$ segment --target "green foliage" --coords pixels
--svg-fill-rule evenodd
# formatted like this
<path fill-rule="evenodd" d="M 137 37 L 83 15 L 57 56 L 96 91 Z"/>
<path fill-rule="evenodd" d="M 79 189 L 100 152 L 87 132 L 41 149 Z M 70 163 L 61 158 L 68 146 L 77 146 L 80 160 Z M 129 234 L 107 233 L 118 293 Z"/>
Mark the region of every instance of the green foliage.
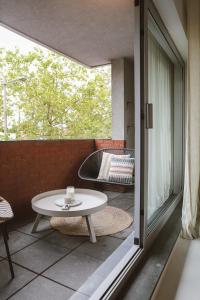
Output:
<path fill-rule="evenodd" d="M 111 106 L 110 67 L 104 67 L 93 69 L 89 69 L 78 64 L 60 55 L 47 50 L 43 51 L 36 47 L 34 50 L 26 54 L 22 54 L 17 48 L 15 51 L 7 51 L 4 49 L 0 49 L 0 76 L 4 75 L 8 81 L 12 80 L 21 76 L 26 76 L 26 81 L 23 82 L 19 81 L 11 83 L 7 85 L 7 102 L 8 124 L 8 136 L 4 137 L 3 124 L 2 95 L 0 98 L 0 139 L 52 139 L 56 138 L 60 139 L 69 138 L 103 138 L 111 136 Z"/>

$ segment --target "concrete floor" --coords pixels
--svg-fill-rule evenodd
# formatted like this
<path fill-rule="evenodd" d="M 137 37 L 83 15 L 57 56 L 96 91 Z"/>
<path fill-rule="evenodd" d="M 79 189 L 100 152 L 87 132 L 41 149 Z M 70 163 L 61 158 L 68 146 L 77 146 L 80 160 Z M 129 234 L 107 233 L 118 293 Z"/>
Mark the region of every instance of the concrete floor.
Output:
<path fill-rule="evenodd" d="M 121 232 L 110 236 L 99 237 L 96 244 L 89 243 L 88 237 L 72 237 L 61 234 L 50 227 L 49 219 L 42 219 L 39 225 L 38 232 L 31 234 L 32 222 L 17 228 L 9 233 L 9 243 L 15 274 L 14 280 L 10 280 L 10 275 L 3 242 L 1 237 L 0 250 L 0 299 L 41 300 L 69 299 L 97 269 L 120 245 L 129 234 L 133 232 L 133 225 Z M 106 192 L 109 200 L 109 205 L 121 208 L 133 215 L 133 201 L 134 203 L 133 193 L 126 193 Z M 78 300 L 87 299 L 82 293 Z"/>

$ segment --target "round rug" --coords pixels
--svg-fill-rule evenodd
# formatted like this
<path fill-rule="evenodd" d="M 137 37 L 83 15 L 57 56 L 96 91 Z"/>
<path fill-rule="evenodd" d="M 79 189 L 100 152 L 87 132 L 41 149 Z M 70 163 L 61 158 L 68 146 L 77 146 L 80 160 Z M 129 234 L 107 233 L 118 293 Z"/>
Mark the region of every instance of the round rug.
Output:
<path fill-rule="evenodd" d="M 106 206 L 104 209 L 96 213 L 91 216 L 96 236 L 101 236 L 113 234 L 122 231 L 130 226 L 133 222 L 133 218 L 126 212 L 121 209 L 114 207 L 110 206 Z M 85 217 L 78 217 L 52 217 L 50 221 L 52 227 L 67 235 L 84 236 L 89 236 L 88 230 Z"/>

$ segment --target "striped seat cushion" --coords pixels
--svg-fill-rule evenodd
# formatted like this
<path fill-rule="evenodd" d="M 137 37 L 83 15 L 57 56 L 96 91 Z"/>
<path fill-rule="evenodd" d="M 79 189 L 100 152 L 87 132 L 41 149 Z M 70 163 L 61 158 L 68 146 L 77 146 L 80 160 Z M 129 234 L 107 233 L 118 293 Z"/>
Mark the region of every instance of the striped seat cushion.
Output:
<path fill-rule="evenodd" d="M 98 177 L 97 178 L 97 179 L 102 180 L 102 179 L 104 180 L 108 180 L 109 178 L 109 172 L 111 164 L 111 158 L 113 157 L 122 158 L 126 158 L 130 157 L 130 154 L 124 155 L 115 155 L 111 153 L 103 152 L 102 158 L 101 165 Z"/>
<path fill-rule="evenodd" d="M 6 200 L 1 197 L 0 198 L 0 221 L 2 224 L 2 221 L 5 221 L 12 218 L 13 217 L 13 213 L 12 209 L 10 205 Z"/>
<path fill-rule="evenodd" d="M 111 164 L 109 172 L 109 181 L 124 184 L 132 184 L 133 182 L 133 178 L 134 162 L 134 158 L 120 158 L 112 157 L 111 160 Z"/>

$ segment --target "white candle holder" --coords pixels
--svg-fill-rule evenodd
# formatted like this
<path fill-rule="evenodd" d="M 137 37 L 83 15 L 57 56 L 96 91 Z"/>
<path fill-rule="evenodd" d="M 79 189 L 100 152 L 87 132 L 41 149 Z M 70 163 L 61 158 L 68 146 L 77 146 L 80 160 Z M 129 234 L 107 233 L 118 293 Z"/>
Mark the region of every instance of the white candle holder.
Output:
<path fill-rule="evenodd" d="M 64 199 L 65 200 L 65 204 L 69 204 L 73 202 L 75 198 L 75 188 L 72 186 L 70 186 L 66 188 L 66 195 Z"/>
<path fill-rule="evenodd" d="M 60 199 L 56 199 L 55 202 L 55 204 L 60 207 L 62 208 L 60 209 L 68 210 L 72 207 L 74 207 L 78 206 L 82 204 L 82 202 L 77 195 L 76 199 L 75 196 L 75 188 L 72 186 L 70 186 L 66 188 L 66 194 L 63 195 L 65 196 Z"/>

